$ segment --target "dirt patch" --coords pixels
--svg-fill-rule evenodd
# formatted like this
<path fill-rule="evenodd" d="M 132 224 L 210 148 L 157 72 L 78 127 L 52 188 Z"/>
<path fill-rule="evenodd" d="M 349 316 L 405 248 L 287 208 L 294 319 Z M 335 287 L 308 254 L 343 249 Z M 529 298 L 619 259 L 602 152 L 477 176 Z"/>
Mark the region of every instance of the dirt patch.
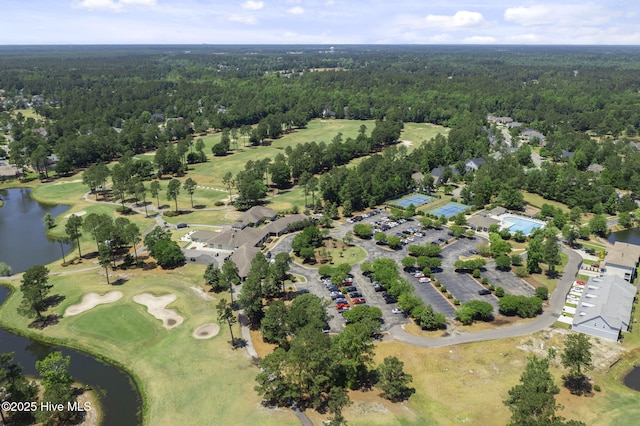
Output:
<path fill-rule="evenodd" d="M 193 337 L 197 339 L 207 339 L 211 338 L 215 336 L 220 332 L 220 326 L 216 323 L 204 323 L 196 328 L 193 333 Z"/>
<path fill-rule="evenodd" d="M 414 142 L 406 140 L 403 140 L 399 142 L 400 144 L 405 146 L 408 147 L 412 146 Z"/>
<path fill-rule="evenodd" d="M 250 330 L 250 334 L 253 347 L 260 358 L 263 358 L 267 355 L 273 352 L 277 346 L 277 345 L 264 342 L 260 331 L 256 330 Z"/>
<path fill-rule="evenodd" d="M 84 295 L 80 303 L 68 307 L 65 311 L 64 316 L 66 317 L 80 314 L 101 304 L 113 303 L 123 297 L 123 293 L 119 291 L 111 291 L 103 295 L 93 292 Z"/>
<path fill-rule="evenodd" d="M 86 211 L 82 210 L 77 212 L 68 214 L 63 217 L 69 219 L 72 215 L 78 216 L 78 217 L 86 215 L 87 213 Z"/>
<path fill-rule="evenodd" d="M 162 321 L 165 328 L 172 328 L 182 324 L 184 318 L 177 314 L 175 310 L 164 308 L 169 304 L 176 300 L 178 298 L 174 293 L 156 297 L 148 293 L 143 293 L 132 297 L 135 302 L 146 306 L 149 314 Z"/>

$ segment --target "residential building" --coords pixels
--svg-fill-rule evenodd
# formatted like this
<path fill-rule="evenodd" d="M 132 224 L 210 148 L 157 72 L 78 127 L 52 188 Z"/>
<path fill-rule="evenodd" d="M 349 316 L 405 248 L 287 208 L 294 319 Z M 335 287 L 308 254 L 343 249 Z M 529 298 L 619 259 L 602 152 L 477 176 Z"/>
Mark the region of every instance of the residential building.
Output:
<path fill-rule="evenodd" d="M 620 277 L 629 282 L 633 281 L 640 257 L 640 246 L 632 244 L 620 242 L 615 242 L 613 248 L 609 250 L 605 257 L 603 271 L 605 275 L 615 275 Z"/>
<path fill-rule="evenodd" d="M 618 340 L 622 332 L 628 331 L 631 318 L 631 312 L 636 293 L 636 288 L 620 277 L 615 275 L 608 275 L 598 278 L 591 278 L 585 286 L 576 309 L 573 321 L 572 329 L 590 335 L 614 341 Z"/>

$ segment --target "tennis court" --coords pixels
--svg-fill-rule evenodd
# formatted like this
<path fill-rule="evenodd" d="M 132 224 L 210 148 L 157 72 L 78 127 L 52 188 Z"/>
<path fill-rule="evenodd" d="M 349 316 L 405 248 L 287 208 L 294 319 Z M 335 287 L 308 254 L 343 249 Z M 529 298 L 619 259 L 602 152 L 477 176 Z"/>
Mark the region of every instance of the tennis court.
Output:
<path fill-rule="evenodd" d="M 467 210 L 470 207 L 468 206 L 452 202 L 445 205 L 435 209 L 427 212 L 427 213 L 438 216 L 445 216 L 447 219 L 459 213 Z"/>
<path fill-rule="evenodd" d="M 412 203 L 414 207 L 418 207 L 431 202 L 435 200 L 436 198 L 422 194 L 412 194 L 412 195 L 405 197 L 395 201 L 391 202 L 391 204 L 404 208 L 408 208 Z"/>

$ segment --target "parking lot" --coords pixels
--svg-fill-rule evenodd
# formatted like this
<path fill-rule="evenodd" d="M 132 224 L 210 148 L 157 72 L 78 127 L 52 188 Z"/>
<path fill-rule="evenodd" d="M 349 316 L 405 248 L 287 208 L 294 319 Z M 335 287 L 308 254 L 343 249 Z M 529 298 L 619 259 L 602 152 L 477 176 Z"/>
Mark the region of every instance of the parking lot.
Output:
<path fill-rule="evenodd" d="M 462 256 L 469 257 L 476 246 L 485 240 L 479 238 L 454 240 L 448 228 L 421 230 L 417 219 L 394 223 L 389 220 L 384 220 L 385 212 L 339 225 L 330 233 L 336 239 L 343 238 L 347 231 L 352 231 L 354 223 L 368 223 L 374 226 L 378 225 L 388 235 L 396 235 L 405 240 L 402 248 L 393 250 L 384 245 L 376 244 L 374 239 L 361 239 L 355 238 L 356 244 L 368 252 L 367 262 L 380 258 L 389 258 L 397 263 L 403 277 L 410 281 L 414 286 L 414 294 L 422 299 L 424 303 L 432 305 L 435 311 L 443 313 L 447 318 L 453 318 L 455 309 L 443 293 L 428 283 L 419 283 L 417 278 L 402 270 L 401 261 L 407 254 L 407 247 L 412 244 L 421 245 L 436 243 L 442 248 L 442 268 L 434 272 L 435 277 L 449 290 L 452 295 L 463 303 L 473 300 L 484 300 L 492 304 L 497 314 L 498 308 L 498 299 L 493 295 L 478 295 L 479 291 L 485 288 L 468 274 L 455 272 L 453 264 Z M 382 311 L 384 322 L 382 326 L 382 332 L 397 324 L 405 323 L 409 321 L 402 315 L 392 313 L 392 309 L 397 307 L 397 303 L 387 304 L 381 292 L 376 292 L 368 278 L 363 276 L 357 265 L 352 268 L 353 283 L 366 301 L 366 305 L 379 307 Z M 345 320 L 336 309 L 329 292 L 321 281 L 316 269 L 292 264 L 292 272 L 307 277 L 308 283 L 298 285 L 298 288 L 308 288 L 310 292 L 330 302 L 329 313 L 332 318 L 330 324 L 332 332 L 339 332 L 345 325 Z M 512 273 L 495 270 L 495 262 L 489 261 L 481 276 L 486 276 L 491 284 L 503 287 L 507 294 L 525 295 L 529 296 L 534 294 L 534 289 Z M 274 255 L 281 251 L 290 252 L 293 234 L 283 238 L 272 251 Z"/>

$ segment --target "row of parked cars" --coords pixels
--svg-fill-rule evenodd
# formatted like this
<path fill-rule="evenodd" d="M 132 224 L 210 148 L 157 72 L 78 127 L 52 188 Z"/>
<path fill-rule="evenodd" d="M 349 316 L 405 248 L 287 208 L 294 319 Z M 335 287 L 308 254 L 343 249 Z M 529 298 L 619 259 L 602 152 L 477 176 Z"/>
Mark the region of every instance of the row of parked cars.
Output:
<path fill-rule="evenodd" d="M 352 305 L 358 305 L 365 304 L 366 300 L 353 283 L 353 277 L 347 277 L 342 283 L 342 290 L 327 278 L 323 278 L 323 284 L 325 284 L 330 296 L 334 302 L 337 310 L 340 313 L 350 309 Z"/>
<path fill-rule="evenodd" d="M 372 211 L 358 215 L 348 219 L 347 220 L 348 223 L 356 223 L 370 217 L 375 216 L 382 212 L 382 210 L 372 210 Z"/>

